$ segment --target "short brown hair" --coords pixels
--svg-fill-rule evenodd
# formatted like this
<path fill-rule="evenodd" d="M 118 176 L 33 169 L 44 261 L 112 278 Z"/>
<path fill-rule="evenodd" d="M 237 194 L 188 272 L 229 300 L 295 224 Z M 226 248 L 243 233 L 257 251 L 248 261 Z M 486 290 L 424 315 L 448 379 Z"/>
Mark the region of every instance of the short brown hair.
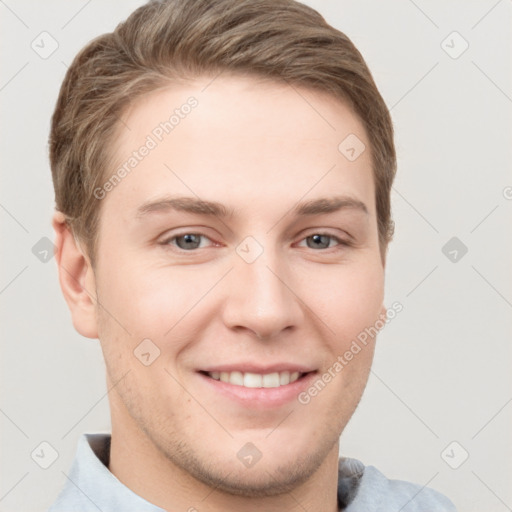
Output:
<path fill-rule="evenodd" d="M 191 78 L 218 74 L 224 71 L 265 78 L 325 92 L 347 103 L 363 122 L 371 146 L 380 249 L 385 251 L 392 235 L 390 192 L 396 169 L 396 160 L 391 119 L 387 108 L 360 53 L 346 35 L 329 25 L 317 11 L 293 0 L 153 0 L 136 10 L 111 33 L 104 34 L 87 44 L 75 58 L 68 70 L 61 88 L 52 120 L 50 138 L 50 160 L 56 199 L 56 208 L 64 214 L 75 236 L 84 242 L 90 258 L 94 260 L 100 204 L 93 191 L 102 184 L 112 158 L 111 149 L 122 112 L 134 99 L 181 78 Z"/>

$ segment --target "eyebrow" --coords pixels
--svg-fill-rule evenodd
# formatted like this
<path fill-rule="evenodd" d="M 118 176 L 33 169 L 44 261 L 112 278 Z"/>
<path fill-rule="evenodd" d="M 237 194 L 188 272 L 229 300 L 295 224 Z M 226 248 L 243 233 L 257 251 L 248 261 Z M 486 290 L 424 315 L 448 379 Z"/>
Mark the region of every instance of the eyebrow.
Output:
<path fill-rule="evenodd" d="M 235 213 L 235 209 L 229 209 L 221 203 L 213 201 L 202 200 L 198 198 L 181 196 L 179 197 L 170 197 L 147 202 L 138 208 L 136 217 L 141 218 L 151 213 L 160 212 L 164 212 L 172 210 L 202 215 L 216 216 L 222 218 L 230 217 Z M 321 198 L 305 202 L 299 203 L 291 210 L 291 213 L 297 216 L 305 216 L 327 214 L 346 209 L 360 211 L 368 215 L 368 209 L 363 202 L 354 198 L 347 196 L 337 196 L 329 198 Z"/>
<path fill-rule="evenodd" d="M 346 196 L 337 196 L 330 198 L 322 198 L 302 203 L 297 204 L 293 210 L 294 213 L 299 216 L 326 214 L 346 209 L 358 210 L 368 215 L 368 209 L 362 201 Z"/>
<path fill-rule="evenodd" d="M 232 215 L 234 211 L 227 208 L 222 204 L 214 201 L 201 200 L 195 197 L 170 197 L 148 202 L 139 207 L 137 211 L 137 217 L 143 217 L 148 214 L 156 212 L 164 212 L 170 210 L 182 211 L 195 214 L 216 216 L 225 218 Z"/>

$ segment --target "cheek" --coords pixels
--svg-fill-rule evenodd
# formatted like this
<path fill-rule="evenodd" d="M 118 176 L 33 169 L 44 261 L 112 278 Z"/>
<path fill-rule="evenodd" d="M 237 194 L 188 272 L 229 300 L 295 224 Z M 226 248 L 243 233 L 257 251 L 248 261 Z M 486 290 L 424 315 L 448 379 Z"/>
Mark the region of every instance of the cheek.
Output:
<path fill-rule="evenodd" d="M 208 282 L 203 283 L 197 276 L 197 272 L 152 268 L 146 268 L 142 262 L 140 265 L 118 267 L 109 272 L 104 272 L 105 278 L 101 280 L 102 285 L 98 293 L 102 306 L 112 314 L 133 336 L 152 337 L 162 338 L 187 312 L 208 288 Z"/>
<path fill-rule="evenodd" d="M 112 372 L 115 370 L 117 377 L 121 376 L 119 368 L 134 370 L 133 378 L 141 372 L 148 383 L 153 382 L 153 389 L 172 389 L 179 396 L 180 388 L 174 389 L 173 380 L 162 369 L 167 368 L 182 377 L 182 368 L 176 366 L 176 360 L 194 346 L 195 341 L 202 339 L 205 331 L 218 313 L 218 302 L 215 298 L 220 291 L 213 286 L 225 272 L 199 272 L 191 266 L 179 268 L 147 267 L 141 262 L 131 268 L 116 267 L 103 281 L 100 297 L 103 308 L 99 308 L 100 323 L 99 332 L 106 360 L 111 362 Z M 142 366 L 133 354 L 147 353 L 146 345 L 159 356 L 150 367 Z M 147 393 L 152 393 L 150 385 Z"/>
<path fill-rule="evenodd" d="M 362 262 L 354 265 L 340 266 L 334 271 L 328 268 L 323 272 L 319 272 L 308 282 L 306 294 L 309 298 L 308 304 L 325 323 L 337 345 L 338 352 L 340 350 L 366 328 L 374 325 L 379 318 L 383 302 L 384 292 L 384 273 L 380 262 Z"/>

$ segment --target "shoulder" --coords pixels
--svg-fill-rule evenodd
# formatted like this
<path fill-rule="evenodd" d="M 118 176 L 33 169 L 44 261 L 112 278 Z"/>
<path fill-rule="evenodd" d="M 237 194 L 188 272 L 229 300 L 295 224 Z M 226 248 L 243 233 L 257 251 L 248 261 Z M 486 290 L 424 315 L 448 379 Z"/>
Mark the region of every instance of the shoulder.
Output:
<path fill-rule="evenodd" d="M 374 466 L 365 466 L 359 463 L 362 468 L 359 484 L 354 498 L 344 510 L 348 512 L 355 512 L 363 510 L 367 512 L 388 512 L 395 509 L 401 512 L 457 512 L 454 504 L 443 494 L 431 488 L 410 482 L 401 480 L 389 479 Z"/>

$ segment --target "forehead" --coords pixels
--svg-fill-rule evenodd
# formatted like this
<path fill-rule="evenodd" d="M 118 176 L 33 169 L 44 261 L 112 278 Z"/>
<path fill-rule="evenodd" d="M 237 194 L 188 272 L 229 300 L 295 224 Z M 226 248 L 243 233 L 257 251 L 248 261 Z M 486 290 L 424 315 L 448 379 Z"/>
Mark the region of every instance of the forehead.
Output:
<path fill-rule="evenodd" d="M 137 210 L 141 203 L 165 194 L 185 194 L 207 200 L 226 202 L 234 208 L 256 206 L 258 201 L 274 199 L 277 207 L 286 196 L 289 202 L 311 199 L 327 193 L 349 195 L 366 202 L 369 210 L 373 210 L 373 182 L 369 144 L 361 121 L 346 104 L 330 95 L 295 86 L 239 76 L 202 77 L 186 84 L 172 85 L 137 98 L 123 114 L 113 148 L 114 164 L 107 173 L 105 182 L 123 168 L 122 177 L 109 192 L 106 203 L 122 201 L 124 207 Z"/>

